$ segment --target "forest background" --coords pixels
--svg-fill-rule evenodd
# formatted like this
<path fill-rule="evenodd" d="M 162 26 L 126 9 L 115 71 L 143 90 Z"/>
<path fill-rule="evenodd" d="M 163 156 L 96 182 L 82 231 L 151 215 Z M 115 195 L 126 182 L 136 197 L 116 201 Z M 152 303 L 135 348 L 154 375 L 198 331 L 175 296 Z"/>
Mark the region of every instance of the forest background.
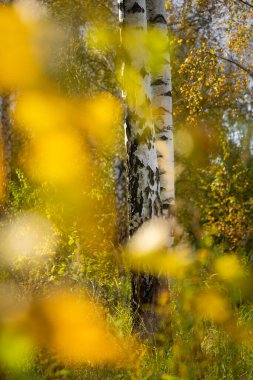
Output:
<path fill-rule="evenodd" d="M 174 245 L 164 255 L 164 243 L 172 226 L 161 220 L 145 224 L 129 242 L 129 209 L 127 195 L 127 157 L 124 127 L 128 101 L 123 94 L 135 89 L 136 73 L 129 72 L 122 76 L 122 65 L 126 60 L 126 50 L 133 49 L 147 58 L 154 70 L 164 50 L 164 40 L 156 30 L 143 37 L 123 40 L 117 2 L 112 0 L 38 1 L 1 2 L 0 15 L 1 160 L 0 185 L 1 204 L 0 239 L 0 379 L 210 379 L 253 379 L 252 332 L 253 311 L 252 298 L 253 194 L 252 123 L 252 37 L 253 5 L 251 1 L 233 0 L 198 0 L 166 1 L 169 43 L 166 47 L 171 59 L 174 137 L 175 145 L 175 179 L 176 199 L 173 223 Z M 145 337 L 133 327 L 135 316 L 131 308 L 131 271 L 143 271 L 168 278 L 168 291 L 163 291 L 157 299 L 156 312 L 163 323 L 155 335 L 147 333 Z"/>

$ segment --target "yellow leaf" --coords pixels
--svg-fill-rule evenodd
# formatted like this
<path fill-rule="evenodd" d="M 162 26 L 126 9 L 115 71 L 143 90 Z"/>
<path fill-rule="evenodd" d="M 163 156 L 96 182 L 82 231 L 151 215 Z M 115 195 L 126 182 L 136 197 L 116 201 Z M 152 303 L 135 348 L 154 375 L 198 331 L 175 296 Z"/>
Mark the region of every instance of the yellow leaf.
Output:
<path fill-rule="evenodd" d="M 55 350 L 62 360 L 71 364 L 83 363 L 106 364 L 106 363 L 117 364 L 122 354 L 116 338 L 113 335 L 107 328 L 102 311 L 93 303 L 88 299 L 80 295 L 66 292 L 61 292 L 52 295 L 48 298 L 43 300 L 37 305 L 33 309 L 31 317 L 31 324 L 36 337 L 42 343 L 48 345 L 51 349 Z"/>

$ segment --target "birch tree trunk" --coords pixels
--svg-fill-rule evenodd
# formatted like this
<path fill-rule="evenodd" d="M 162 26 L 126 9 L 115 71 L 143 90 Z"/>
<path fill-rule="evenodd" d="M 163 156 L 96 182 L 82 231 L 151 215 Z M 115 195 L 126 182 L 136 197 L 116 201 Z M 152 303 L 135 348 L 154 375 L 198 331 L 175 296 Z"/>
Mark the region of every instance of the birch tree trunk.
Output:
<path fill-rule="evenodd" d="M 150 77 L 144 56 L 130 46 L 127 46 L 126 50 L 125 65 L 125 73 L 127 69 L 126 66 L 137 74 L 138 80 L 134 82 L 132 86 L 126 86 L 128 89 L 126 96 L 128 107 L 126 121 L 127 149 L 128 163 L 129 194 L 130 216 L 130 235 L 133 235 L 142 224 L 153 217 L 160 215 L 161 210 L 160 199 L 160 190 L 159 175 L 155 137 L 155 130 L 151 115 L 147 116 L 147 110 L 151 110 L 150 87 Z M 159 286 L 159 280 L 149 274 L 132 273 L 132 310 L 134 318 L 134 325 L 140 332 L 149 334 L 153 332 L 155 327 L 155 305 L 156 293 Z M 123 20 L 123 41 L 126 33 L 130 45 L 129 32 L 133 39 L 138 36 L 138 33 L 146 33 L 147 27 L 146 0 L 123 0 L 120 4 L 120 19 Z M 125 81 L 129 79 L 125 74 Z M 135 41 L 132 40 L 134 46 Z"/>
<path fill-rule="evenodd" d="M 165 5 L 165 0 L 147 0 L 147 15 L 149 28 L 155 28 L 164 35 L 165 40 L 167 40 L 167 49 L 162 52 L 159 60 L 158 70 L 151 74 L 152 104 L 156 136 L 159 171 L 161 190 L 161 199 L 163 216 L 170 221 L 170 229 L 169 246 L 173 246 L 173 227 L 175 196 L 174 161 L 173 121 L 172 110 L 172 86 L 170 60 L 168 32 L 167 17 Z"/>

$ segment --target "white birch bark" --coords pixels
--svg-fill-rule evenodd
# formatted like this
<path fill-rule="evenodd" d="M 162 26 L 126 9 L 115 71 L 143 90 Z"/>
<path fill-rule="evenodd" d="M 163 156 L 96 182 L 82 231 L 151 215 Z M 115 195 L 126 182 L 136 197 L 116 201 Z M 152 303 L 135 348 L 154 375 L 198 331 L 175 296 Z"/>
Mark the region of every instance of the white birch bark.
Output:
<path fill-rule="evenodd" d="M 141 87 L 140 91 L 133 86 L 132 94 L 126 94 L 126 98 L 131 97 L 131 102 L 128 102 L 128 108 L 126 122 L 127 146 L 129 173 L 130 216 L 130 234 L 132 235 L 142 223 L 159 214 L 160 198 L 160 188 L 154 126 L 151 118 L 145 118 L 143 110 L 150 108 L 150 78 L 144 57 L 139 54 L 131 54 L 131 46 L 129 46 L 130 55 L 127 59 L 132 67 L 136 72 L 141 73 L 141 83 L 134 84 Z M 145 32 L 147 30 L 146 7 L 145 0 L 128 0 L 123 2 L 124 10 L 124 27 L 134 29 Z M 144 90 L 143 96 L 137 97 Z"/>
<path fill-rule="evenodd" d="M 126 98 L 128 105 L 126 124 L 128 167 L 129 189 L 130 221 L 130 235 L 133 235 L 142 224 L 153 217 L 160 215 L 160 187 L 154 124 L 151 117 L 147 117 L 145 111 L 151 107 L 150 90 L 150 77 L 146 63 L 146 57 L 141 54 L 136 50 L 132 51 L 130 46 L 125 46 L 126 50 L 126 62 L 135 71 L 140 74 L 140 79 L 139 83 L 134 83 L 130 91 L 132 93 L 126 93 Z M 134 314 L 134 319 L 135 325 L 140 332 L 149 334 L 153 332 L 155 328 L 155 314 L 154 305 L 159 284 L 158 279 L 148 274 L 132 273 L 132 310 Z M 120 20 L 123 21 L 123 32 L 122 36 L 124 45 L 124 33 L 133 32 L 132 37 L 135 38 L 134 33 L 147 32 L 146 0 L 123 0 L 120 4 Z"/>
<path fill-rule="evenodd" d="M 152 104 L 155 127 L 156 135 L 157 151 L 161 190 L 161 199 L 163 215 L 166 219 L 170 219 L 170 233 L 169 246 L 173 245 L 173 207 L 175 203 L 174 153 L 173 128 L 172 101 L 172 85 L 170 59 L 168 32 L 167 17 L 165 5 L 165 0 L 147 0 L 147 9 L 148 23 L 150 28 L 155 28 L 166 37 L 168 48 L 161 53 L 159 68 L 151 77 L 152 99 Z"/>

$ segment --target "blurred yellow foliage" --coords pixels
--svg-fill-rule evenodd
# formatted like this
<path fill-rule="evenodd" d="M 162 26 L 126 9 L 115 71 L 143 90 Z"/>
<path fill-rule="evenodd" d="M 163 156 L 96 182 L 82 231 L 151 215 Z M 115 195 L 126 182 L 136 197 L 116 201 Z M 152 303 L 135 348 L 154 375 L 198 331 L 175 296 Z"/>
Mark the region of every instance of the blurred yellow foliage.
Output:
<path fill-rule="evenodd" d="M 30 24 L 22 18 L 18 11 L 18 9 L 13 6 L 6 7 L 2 5 L 0 9 L 0 88 L 5 89 L 16 87 L 33 86 L 41 77 L 41 69 L 37 59 L 37 55 L 34 40 L 34 25 Z"/>
<path fill-rule="evenodd" d="M 194 143 L 193 139 L 191 135 L 186 129 L 182 128 L 175 133 L 175 148 L 176 152 L 183 156 L 188 157 L 190 156 L 194 148 Z"/>
<path fill-rule="evenodd" d="M 59 95 L 54 95 L 52 91 L 46 93 L 37 91 L 32 91 L 28 92 L 24 92 L 17 100 L 17 103 L 15 109 L 15 119 L 18 126 L 33 132 L 42 132 L 56 130 L 61 130 L 67 127 L 71 127 L 71 119 L 70 115 L 72 110 L 70 102 Z"/>
<path fill-rule="evenodd" d="M 72 364 L 83 363 L 104 364 L 108 363 L 117 364 L 122 357 L 121 349 L 115 337 L 108 329 L 101 309 L 89 300 L 80 295 L 62 292 L 52 295 L 48 298 L 41 301 L 35 308 L 31 317 L 31 323 L 36 337 L 45 344 L 49 345 L 49 348 L 55 350 L 62 360 Z"/>
<path fill-rule="evenodd" d="M 137 109 L 144 105 L 145 101 L 145 95 L 146 91 L 145 88 L 145 84 L 142 77 L 138 71 L 131 66 L 130 65 L 126 65 L 124 69 L 123 87 L 126 94 L 127 95 L 127 99 L 130 109 L 136 107 Z M 119 72 L 119 80 L 123 81 L 122 80 L 121 76 L 122 74 L 123 73 Z"/>
<path fill-rule="evenodd" d="M 120 101 L 118 100 L 109 93 L 101 93 L 94 97 L 94 98 L 82 101 L 77 105 L 76 115 L 80 126 L 84 129 L 89 133 L 90 137 L 97 139 L 101 146 L 113 148 L 115 141 L 116 134 L 117 128 L 120 124 L 122 120 L 123 114 L 123 110 Z"/>
<path fill-rule="evenodd" d="M 147 102 L 147 98 L 150 94 L 147 94 L 146 81 L 144 81 L 143 77 L 138 70 L 131 66 L 126 64 L 124 68 L 124 74 L 123 78 L 121 72 L 118 73 L 118 78 L 121 83 L 122 81 L 122 85 L 125 95 L 126 93 L 126 99 L 130 110 L 138 109 L 138 116 L 151 122 L 152 118 L 152 109 L 151 105 Z"/>
<path fill-rule="evenodd" d="M 87 170 L 87 162 L 82 143 L 79 136 L 69 131 L 52 131 L 52 132 L 42 135 L 37 136 L 33 139 L 25 161 L 25 165 L 33 179 L 43 182 L 45 181 L 54 184 L 61 185 L 68 184 L 73 182 L 80 181 L 81 177 Z"/>
<path fill-rule="evenodd" d="M 243 276 L 243 270 L 240 263 L 238 258 L 234 255 L 229 255 L 218 258 L 215 263 L 215 268 L 221 278 L 228 281 L 233 281 Z"/>
<path fill-rule="evenodd" d="M 119 49 L 120 45 L 124 55 L 125 54 L 132 59 L 131 60 L 134 64 L 135 68 L 141 68 L 143 61 L 148 66 L 152 73 L 161 74 L 164 69 L 164 55 L 166 55 L 169 60 L 169 49 L 170 47 L 168 41 L 167 33 L 158 28 L 154 27 L 147 30 L 137 30 L 134 26 L 134 28 L 125 25 L 122 31 L 122 38 L 120 42 L 120 33 L 115 33 L 115 30 L 111 31 L 103 25 L 99 25 L 95 27 L 89 26 L 85 32 L 86 41 L 90 47 L 103 52 L 107 50 L 112 50 Z"/>
<path fill-rule="evenodd" d="M 145 223 L 139 228 L 130 241 L 128 247 L 129 252 L 139 257 L 144 257 L 151 253 L 156 252 L 165 248 L 168 241 L 169 225 L 167 221 L 163 219 L 155 219 L 157 220 L 152 220 Z"/>
<path fill-rule="evenodd" d="M 224 323 L 230 316 L 230 309 L 228 301 L 218 293 L 214 291 L 210 290 L 211 291 L 204 291 L 196 297 L 196 305 L 197 315 L 213 322 L 220 323 Z"/>
<path fill-rule="evenodd" d="M 118 33 L 114 33 L 105 26 L 99 25 L 99 26 L 91 28 L 90 26 L 86 32 L 85 38 L 86 37 L 85 41 L 89 46 L 89 47 L 97 49 L 99 51 L 103 51 L 107 49 L 112 49 L 120 45 L 119 34 L 119 30 Z"/>
<path fill-rule="evenodd" d="M 141 68 L 143 61 L 146 65 L 154 74 L 162 73 L 161 70 L 164 70 L 164 54 L 169 54 L 169 48 L 167 34 L 158 28 L 151 28 L 147 30 L 138 30 L 135 28 L 125 27 L 123 31 L 123 36 L 122 41 L 123 47 L 128 57 L 130 57 L 136 68 Z"/>
<path fill-rule="evenodd" d="M 181 279 L 185 276 L 187 271 L 191 266 L 193 262 L 193 257 L 190 249 L 186 246 L 179 246 L 175 249 L 166 249 L 169 236 L 170 226 L 168 222 L 163 219 L 157 219 L 144 223 L 135 234 L 130 241 L 126 250 L 125 257 L 126 261 L 133 269 L 143 271 L 147 271 L 147 270 L 156 275 L 161 274 L 174 277 Z"/>
<path fill-rule="evenodd" d="M 56 229 L 50 222 L 50 221 L 40 215 L 33 212 L 25 212 L 16 216 L 12 222 L 1 226 L 0 231 L 0 261 L 11 263 L 16 259 L 23 256 L 42 258 L 50 254 L 54 253 L 59 242 L 58 234 Z"/>
<path fill-rule="evenodd" d="M 145 44 L 148 50 L 147 63 L 151 71 L 155 75 L 162 75 L 168 70 L 168 66 L 164 64 L 165 57 L 169 61 L 170 57 L 170 53 L 168 40 L 167 31 L 163 31 L 154 27 L 149 29 L 145 36 Z"/>
<path fill-rule="evenodd" d="M 120 101 L 118 100 L 109 93 L 101 93 L 90 99 L 83 99 L 77 100 L 65 98 L 59 94 L 55 94 L 54 91 L 48 92 L 31 91 L 25 92 L 18 98 L 14 114 L 16 122 L 19 128 L 24 128 L 29 131 L 38 133 L 45 132 L 50 133 L 54 130 L 60 131 L 69 130 L 74 135 L 76 130 L 84 131 L 102 147 L 110 148 L 114 148 L 117 127 L 121 122 L 123 115 L 123 110 Z"/>
<path fill-rule="evenodd" d="M 74 196 L 73 192 L 81 194 L 89 183 L 90 170 L 92 163 L 91 151 L 89 147 L 91 143 L 100 148 L 110 150 L 115 148 L 117 129 L 122 120 L 123 110 L 120 101 L 108 93 L 100 93 L 92 98 L 76 99 L 70 99 L 52 90 L 53 91 L 26 91 L 21 93 L 17 99 L 14 115 L 17 127 L 27 133 L 29 138 L 19 161 L 33 179 L 40 182 L 47 182 L 51 184 L 64 187 L 71 198 Z"/>

